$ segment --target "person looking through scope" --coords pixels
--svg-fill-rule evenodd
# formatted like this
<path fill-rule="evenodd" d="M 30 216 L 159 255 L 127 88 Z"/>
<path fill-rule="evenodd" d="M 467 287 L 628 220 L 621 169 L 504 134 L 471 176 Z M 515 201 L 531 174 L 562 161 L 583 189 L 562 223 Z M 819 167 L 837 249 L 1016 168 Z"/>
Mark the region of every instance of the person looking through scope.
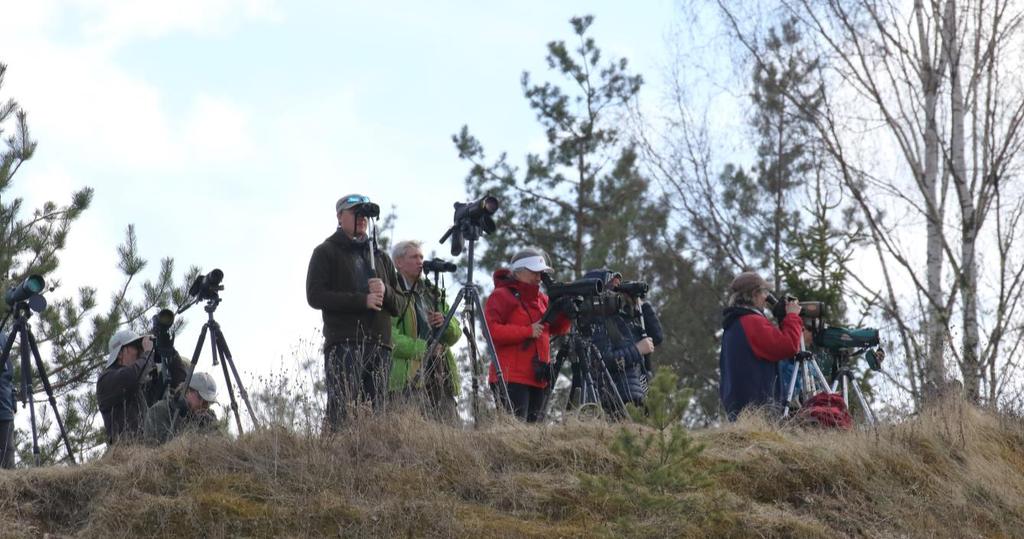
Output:
<path fill-rule="evenodd" d="M 583 279 L 598 279 L 606 286 L 597 305 L 602 306 L 578 322 L 587 326 L 585 333 L 596 347 L 608 370 L 622 404 L 607 400 L 608 391 L 601 403 L 606 412 L 614 416 L 622 414 L 622 405 L 632 403 L 637 406 L 642 406 L 646 392 L 644 369 L 644 357 L 654 352 L 655 347 L 653 338 L 646 335 L 640 336 L 635 333 L 631 323 L 635 313 L 626 310 L 636 308 L 626 302 L 625 296 L 614 289 L 621 283 L 621 274 L 607 269 L 588 270 Z"/>
<path fill-rule="evenodd" d="M 449 305 L 443 300 L 443 291 L 423 277 L 425 266 L 420 241 L 403 241 L 395 244 L 392 254 L 398 273 L 399 290 L 398 297 L 400 315 L 393 318 L 392 338 L 393 346 L 389 390 L 394 393 L 423 404 L 430 415 L 442 421 L 453 422 L 457 419 L 456 397 L 460 389 L 457 365 L 450 347 L 460 339 L 462 331 L 455 317 L 442 329 Z M 428 351 L 428 343 L 434 333 L 440 334 Z M 439 264 L 437 272 L 455 269 Z"/>
<path fill-rule="evenodd" d="M 142 438 L 145 415 L 149 407 L 146 395 L 152 393 L 151 387 L 155 380 L 154 343 L 151 336 L 141 336 L 130 330 L 122 330 L 115 333 L 108 341 L 108 354 L 105 367 L 97 380 L 96 393 L 97 402 L 104 423 L 108 444 L 113 444 L 125 441 L 138 441 Z M 162 358 L 169 363 L 172 386 L 182 383 L 188 375 L 182 360 L 176 353 L 173 358 Z"/>
<path fill-rule="evenodd" d="M 542 320 L 549 308 L 549 299 L 540 289 L 542 274 L 552 272 L 540 250 L 528 248 L 517 252 L 511 259 L 509 268 L 499 268 L 493 275 L 495 289 L 485 303 L 485 319 L 494 343 L 496 356 L 507 383 L 511 412 L 517 417 L 528 422 L 536 422 L 542 419 L 546 396 L 545 388 L 553 382 L 549 368 L 550 360 L 550 337 L 567 333 L 570 327 L 570 319 L 560 311 L 549 324 Z M 498 396 L 497 402 L 505 402 L 500 396 L 494 364 L 490 366 L 489 383 Z"/>
<path fill-rule="evenodd" d="M 720 397 L 728 419 L 733 422 L 744 407 L 758 405 L 777 406 L 781 382 L 777 362 L 794 356 L 799 349 L 802 336 L 803 323 L 799 315 L 801 308 L 797 298 L 787 298 L 785 310 L 786 314 L 777 328 L 764 314 L 770 289 L 768 283 L 755 272 L 743 272 L 736 276 L 729 287 L 730 294 L 729 305 L 723 312 L 723 331 L 720 358 Z"/>
<path fill-rule="evenodd" d="M 349 402 L 370 402 L 375 409 L 381 409 L 386 398 L 391 362 L 391 317 L 399 315 L 397 292 L 398 287 L 395 269 L 389 256 L 376 248 L 375 239 L 368 233 L 370 220 L 379 216 L 379 207 L 364 195 L 352 194 L 340 198 L 335 205 L 338 226 L 335 232 L 314 249 L 309 263 L 306 281 L 306 300 L 312 308 L 321 310 L 324 324 L 325 382 L 327 393 L 327 427 L 335 432 L 349 413 Z"/>
<path fill-rule="evenodd" d="M 144 440 L 151 445 L 160 445 L 185 432 L 193 432 L 203 434 L 217 432 L 218 426 L 216 413 L 209 408 L 217 400 L 217 386 L 213 376 L 204 372 L 195 372 L 192 377 L 187 390 L 182 398 L 162 399 L 148 409 L 144 425 Z M 172 407 L 178 407 L 176 414 Z M 182 387 L 175 393 L 180 393 Z"/>

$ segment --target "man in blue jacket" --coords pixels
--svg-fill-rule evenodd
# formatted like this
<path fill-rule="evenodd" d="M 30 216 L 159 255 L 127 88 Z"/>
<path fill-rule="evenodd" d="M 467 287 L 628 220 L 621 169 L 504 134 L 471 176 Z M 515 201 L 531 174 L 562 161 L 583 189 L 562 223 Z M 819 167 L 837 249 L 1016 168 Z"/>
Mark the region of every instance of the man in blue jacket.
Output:
<path fill-rule="evenodd" d="M 601 355 L 615 384 L 619 396 L 625 404 L 632 403 L 637 406 L 642 406 L 647 391 L 643 382 L 644 372 L 644 356 L 653 353 L 655 346 L 654 340 L 651 336 L 635 334 L 630 322 L 634 307 L 627 305 L 627 300 L 621 298 L 619 311 L 612 313 L 593 316 L 584 321 L 588 326 L 591 340 Z M 621 275 L 608 269 L 598 269 L 587 272 L 583 277 L 600 279 L 605 284 L 606 292 L 614 297 L 612 290 L 616 279 L 621 280 Z M 608 413 L 618 413 L 619 404 L 608 400 L 605 394 L 606 400 L 602 403 Z"/>
<path fill-rule="evenodd" d="M 6 361 L 0 368 L 0 406 L 0 467 L 9 469 L 14 468 L 14 457 L 15 451 L 14 428 L 15 400 L 13 390 L 13 380 L 12 365 Z M 5 333 L 0 333 L 0 345 L 6 342 L 9 336 Z"/>
<path fill-rule="evenodd" d="M 767 282 L 755 272 L 742 272 L 731 282 L 729 307 L 724 310 L 722 326 L 723 332 L 720 359 L 720 394 L 723 406 L 730 421 L 734 421 L 745 406 L 777 406 L 781 383 L 778 370 L 778 361 L 794 356 L 798 350 L 802 333 L 802 324 L 799 314 L 801 308 L 797 299 L 790 299 L 786 305 L 786 314 L 777 328 L 763 313 L 770 288 Z"/>

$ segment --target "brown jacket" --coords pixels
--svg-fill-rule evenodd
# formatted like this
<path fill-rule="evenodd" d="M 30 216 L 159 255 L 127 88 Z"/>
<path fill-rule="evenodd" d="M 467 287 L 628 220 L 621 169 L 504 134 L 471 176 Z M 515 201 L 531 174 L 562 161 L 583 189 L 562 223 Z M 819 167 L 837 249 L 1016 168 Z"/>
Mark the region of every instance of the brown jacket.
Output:
<path fill-rule="evenodd" d="M 306 282 L 306 296 L 310 307 L 321 310 L 324 322 L 324 337 L 327 345 L 347 341 L 359 341 L 377 343 L 391 349 L 391 317 L 399 315 L 396 293 L 398 287 L 397 276 L 393 263 L 385 252 L 378 250 L 376 254 L 376 275 L 371 274 L 368 242 L 352 241 L 339 229 L 314 249 L 309 263 Z M 368 290 L 368 279 L 375 275 L 386 283 L 382 311 L 371 310 L 366 305 Z"/>

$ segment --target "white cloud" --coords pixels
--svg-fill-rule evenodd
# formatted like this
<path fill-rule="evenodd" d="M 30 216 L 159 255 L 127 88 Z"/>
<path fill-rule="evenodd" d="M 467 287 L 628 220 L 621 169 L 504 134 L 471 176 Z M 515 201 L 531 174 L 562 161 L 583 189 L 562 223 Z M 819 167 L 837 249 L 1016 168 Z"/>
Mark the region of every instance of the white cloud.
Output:
<path fill-rule="evenodd" d="M 114 47 L 123 45 L 139 39 L 156 39 L 178 32 L 185 32 L 203 35 L 223 35 L 231 33 L 247 20 L 281 21 L 282 16 L 274 0 L 180 0 L 172 2 L 120 0 L 78 0 L 77 3 L 85 16 L 83 34 L 87 39 Z"/>
<path fill-rule="evenodd" d="M 249 135 L 251 127 L 248 114 L 231 100 L 207 95 L 199 95 L 184 125 L 183 136 L 191 157 L 195 157 L 206 161 L 227 162 L 236 162 L 250 157 L 253 153 L 253 143 Z"/>

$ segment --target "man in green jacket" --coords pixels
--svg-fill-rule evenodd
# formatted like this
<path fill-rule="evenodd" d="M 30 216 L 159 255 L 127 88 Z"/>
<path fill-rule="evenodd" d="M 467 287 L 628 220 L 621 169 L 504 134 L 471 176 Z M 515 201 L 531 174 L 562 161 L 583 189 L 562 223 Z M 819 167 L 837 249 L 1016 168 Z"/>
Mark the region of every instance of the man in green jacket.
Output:
<path fill-rule="evenodd" d="M 395 244 L 392 255 L 399 276 L 399 315 L 393 318 L 392 344 L 392 364 L 389 385 L 390 391 L 423 402 L 429 414 L 443 421 L 454 422 L 457 418 L 455 398 L 459 394 L 460 384 L 456 362 L 450 348 L 463 334 L 454 316 L 429 351 L 426 345 L 431 336 L 440 330 L 449 307 L 444 300 L 442 292 L 422 276 L 424 258 L 419 241 L 405 241 Z"/>

